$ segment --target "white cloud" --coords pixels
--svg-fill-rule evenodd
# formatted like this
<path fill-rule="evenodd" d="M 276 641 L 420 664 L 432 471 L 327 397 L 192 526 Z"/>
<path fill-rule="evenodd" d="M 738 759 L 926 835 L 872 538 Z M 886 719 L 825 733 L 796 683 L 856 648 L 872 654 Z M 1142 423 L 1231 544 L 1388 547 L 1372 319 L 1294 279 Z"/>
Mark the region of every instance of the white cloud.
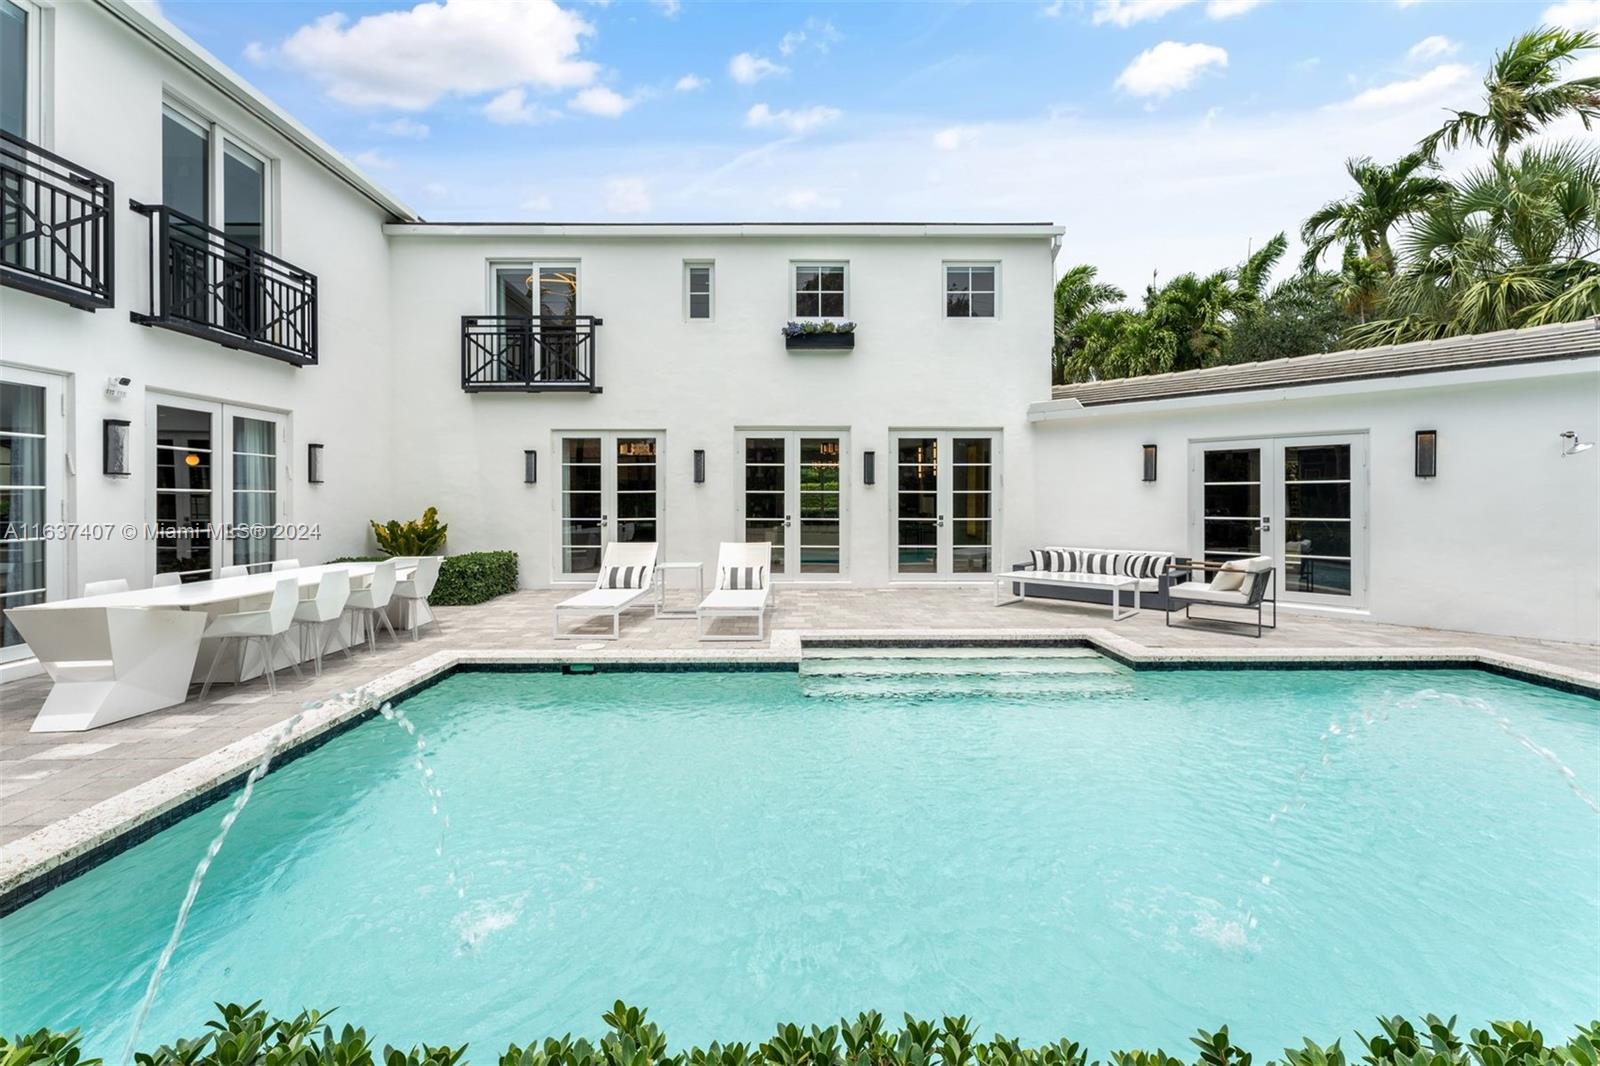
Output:
<path fill-rule="evenodd" d="M 1443 64 L 1432 69 L 1416 78 L 1392 82 L 1366 90 L 1347 100 L 1331 106 L 1335 109 L 1348 110 L 1370 110 L 1390 108 L 1435 100 L 1471 76 L 1470 68 L 1460 64 Z"/>
<path fill-rule="evenodd" d="M 1409 8 L 1425 2 L 1427 0 L 1395 0 L 1396 6 L 1402 8 Z"/>
<path fill-rule="evenodd" d="M 1110 24 L 1123 29 L 1137 23 L 1161 18 L 1188 5 L 1194 0 L 1097 0 L 1091 21 L 1096 25 Z"/>
<path fill-rule="evenodd" d="M 973 135 L 973 131 L 962 127 L 950 127 L 940 130 L 935 133 L 932 139 L 934 146 L 944 151 L 954 151 L 970 141 Z"/>
<path fill-rule="evenodd" d="M 504 125 L 522 124 L 529 125 L 542 123 L 558 116 L 552 109 L 528 100 L 526 90 L 515 87 L 497 95 L 484 106 L 483 113 L 491 122 Z"/>
<path fill-rule="evenodd" d="M 706 84 L 706 80 L 691 72 L 679 78 L 675 84 L 675 91 L 682 92 L 690 92 L 702 89 Z"/>
<path fill-rule="evenodd" d="M 808 42 L 817 51 L 825 52 L 842 37 L 831 21 L 808 18 L 802 28 L 788 31 L 783 35 L 778 44 L 778 51 L 785 57 L 791 56 Z"/>
<path fill-rule="evenodd" d="M 395 165 L 393 161 L 377 149 L 370 149 L 358 153 L 352 156 L 352 161 L 362 168 L 377 170 L 385 170 L 392 169 Z"/>
<path fill-rule="evenodd" d="M 1546 9 L 1542 15 L 1541 21 L 1546 24 L 1563 27 L 1568 29 L 1600 31 L 1600 0 L 1564 0 Z"/>
<path fill-rule="evenodd" d="M 1267 0 L 1209 0 L 1206 6 L 1206 14 L 1209 18 L 1217 20 L 1227 19 L 1243 15 L 1267 2 Z"/>
<path fill-rule="evenodd" d="M 250 62 L 257 65 L 267 65 L 271 60 L 271 51 L 258 41 L 251 41 L 246 44 L 243 50 L 244 57 Z"/>
<path fill-rule="evenodd" d="M 374 128 L 393 137 L 415 140 L 425 140 L 431 133 L 430 127 L 424 123 L 403 116 L 392 121 L 374 124 Z"/>
<path fill-rule="evenodd" d="M 635 177 L 609 179 L 605 185 L 605 205 L 608 211 L 619 214 L 638 214 L 648 212 L 652 206 L 652 199 L 648 184 L 644 179 Z"/>
<path fill-rule="evenodd" d="M 804 41 L 806 36 L 804 32 L 799 30 L 787 31 L 780 40 L 778 46 L 778 50 L 782 56 L 791 56 Z"/>
<path fill-rule="evenodd" d="M 1407 51 L 1407 60 L 1416 64 L 1453 54 L 1460 49 L 1460 44 L 1442 35 L 1432 35 L 1424 38 Z"/>
<path fill-rule="evenodd" d="M 681 0 L 650 0 L 664 18 L 676 18 L 682 9 Z"/>
<path fill-rule="evenodd" d="M 754 128 L 780 126 L 796 135 L 808 132 L 838 119 L 843 112 L 835 108 L 819 105 L 806 108 L 774 110 L 764 103 L 757 103 L 746 112 L 745 125 Z"/>
<path fill-rule="evenodd" d="M 1188 44 L 1171 41 L 1164 41 L 1138 55 L 1116 79 L 1116 86 L 1136 96 L 1161 98 L 1188 88 L 1209 68 L 1226 68 L 1229 54 L 1221 47 L 1197 43 Z"/>
<path fill-rule="evenodd" d="M 256 49 L 258 62 L 276 56 L 322 83 L 333 98 L 348 105 L 421 111 L 445 95 L 476 95 L 526 85 L 547 89 L 575 89 L 589 85 L 595 78 L 597 65 L 578 56 L 585 38 L 594 32 L 588 21 L 548 0 L 447 0 L 417 4 L 413 8 L 364 16 L 354 21 L 339 13 L 325 15 L 291 33 L 275 50 Z"/>
<path fill-rule="evenodd" d="M 569 101 L 568 107 L 573 110 L 601 117 L 618 118 L 638 102 L 637 96 L 632 97 L 624 96 L 607 87 L 595 86 L 581 90 Z"/>
<path fill-rule="evenodd" d="M 1051 0 L 1051 2 L 1043 6 L 1039 9 L 1039 13 L 1043 16 L 1053 18 L 1059 17 L 1062 12 L 1064 6 L 1065 0 Z"/>
<path fill-rule="evenodd" d="M 822 194 L 812 188 L 791 190 L 779 196 L 776 202 L 777 206 L 793 211 L 800 211 L 837 208 L 841 202 L 835 197 Z"/>
<path fill-rule="evenodd" d="M 547 195 L 540 194 L 527 197 L 521 202 L 520 206 L 523 211 L 535 213 L 550 211 L 552 204 L 551 198 Z"/>
<path fill-rule="evenodd" d="M 728 65 L 729 74 L 739 84 L 753 84 L 767 77 L 788 72 L 786 68 L 764 57 L 747 52 L 743 52 L 733 56 Z"/>

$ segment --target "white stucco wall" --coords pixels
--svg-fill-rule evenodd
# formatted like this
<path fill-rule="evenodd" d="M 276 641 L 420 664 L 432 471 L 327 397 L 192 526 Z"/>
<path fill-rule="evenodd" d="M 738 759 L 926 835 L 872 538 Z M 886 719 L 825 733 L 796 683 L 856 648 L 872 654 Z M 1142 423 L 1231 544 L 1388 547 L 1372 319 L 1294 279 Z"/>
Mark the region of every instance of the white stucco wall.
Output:
<path fill-rule="evenodd" d="M 393 236 L 390 369 L 399 383 L 392 432 L 397 475 L 393 511 L 404 516 L 436 504 L 451 524 L 451 550 L 510 548 L 519 552 L 524 583 L 542 585 L 553 581 L 560 477 L 554 434 L 582 430 L 660 430 L 664 558 L 715 562 L 717 542 L 743 538 L 740 505 L 743 475 L 735 439 L 740 429 L 841 429 L 849 432 L 846 458 L 848 581 L 873 586 L 889 581 L 894 472 L 888 434 L 901 429 L 980 429 L 1001 431 L 1001 487 L 1031 483 L 1026 404 L 1048 391 L 1052 257 L 1050 239 L 831 237 L 646 237 L 565 239 L 422 234 Z M 577 261 L 580 313 L 600 316 L 597 375 L 604 391 L 598 394 L 468 395 L 460 387 L 460 315 L 493 313 L 488 277 L 489 260 Z M 790 353 L 778 331 L 789 314 L 791 260 L 848 262 L 848 316 L 860 323 L 853 352 Z M 1000 262 L 1000 315 L 994 319 L 953 320 L 943 317 L 942 263 L 948 260 Z M 715 320 L 685 320 L 683 261 L 715 261 Z M 999 536 L 1002 559 L 1031 524 L 1029 493 L 1005 492 Z M 539 484 L 523 485 L 523 450 L 539 451 Z M 877 452 L 877 485 L 862 485 L 862 451 Z M 706 450 L 706 482 L 692 482 L 692 452 Z"/>
<path fill-rule="evenodd" d="M 384 370 L 389 330 L 385 212 L 94 5 L 80 2 L 53 8 L 53 48 L 44 69 L 50 118 L 44 139 L 55 152 L 115 181 L 116 306 L 90 313 L 29 293 L 0 288 L 0 362 L 59 374 L 67 395 L 69 450 L 76 474 L 62 470 L 68 518 L 80 522 L 145 523 L 153 494 L 147 451 L 146 398 L 153 391 L 288 413 L 280 486 L 280 519 L 321 525 L 323 540 L 309 545 L 279 545 L 279 555 L 308 555 L 317 560 L 365 549 L 365 518 L 387 512 L 392 491 L 387 426 L 393 376 Z M 150 222 L 128 208 L 128 201 L 161 202 L 161 116 L 164 93 L 179 97 L 271 157 L 277 177 L 275 253 L 319 276 L 320 366 L 302 369 L 210 341 L 133 324 L 128 313 L 149 310 Z M 154 572 L 151 543 L 118 539 L 68 542 L 63 594 L 76 594 L 84 581 L 123 576 L 141 584 Z M 132 423 L 133 476 L 109 479 L 101 474 L 101 419 L 124 418 Z M 326 443 L 328 484 L 305 485 L 306 443 Z M 104 383 L 110 374 L 133 378 L 127 398 L 107 399 Z"/>
<path fill-rule="evenodd" d="M 1600 426 L 1600 366 L 1592 359 L 1199 400 L 1116 405 L 1034 425 L 1034 492 L 1038 500 L 1036 542 L 1167 549 L 1197 554 L 1191 531 L 1189 448 L 1191 441 L 1333 433 L 1366 433 L 1368 446 L 1370 563 L 1366 608 L 1376 621 L 1593 643 L 1600 639 L 1600 449 L 1563 458 L 1558 433 L 1570 429 L 1593 441 Z M 1421 480 L 1414 475 L 1414 433 L 1425 428 L 1439 431 L 1438 477 Z M 1141 482 L 1141 445 L 1158 444 L 1159 472 L 1155 483 Z"/>

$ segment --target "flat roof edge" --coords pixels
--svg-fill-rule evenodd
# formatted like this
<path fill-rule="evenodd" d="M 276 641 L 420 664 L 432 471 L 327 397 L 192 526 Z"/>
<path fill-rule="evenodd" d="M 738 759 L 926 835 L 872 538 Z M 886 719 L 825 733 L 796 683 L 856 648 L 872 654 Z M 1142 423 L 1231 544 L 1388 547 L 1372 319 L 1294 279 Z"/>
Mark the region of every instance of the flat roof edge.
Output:
<path fill-rule="evenodd" d="M 611 238 L 696 236 L 700 237 L 841 236 L 939 237 L 967 239 L 1056 239 L 1065 233 L 1064 227 L 1048 223 L 934 223 L 694 222 L 403 222 L 384 225 L 388 236 L 448 238 L 453 237 L 562 237 Z"/>

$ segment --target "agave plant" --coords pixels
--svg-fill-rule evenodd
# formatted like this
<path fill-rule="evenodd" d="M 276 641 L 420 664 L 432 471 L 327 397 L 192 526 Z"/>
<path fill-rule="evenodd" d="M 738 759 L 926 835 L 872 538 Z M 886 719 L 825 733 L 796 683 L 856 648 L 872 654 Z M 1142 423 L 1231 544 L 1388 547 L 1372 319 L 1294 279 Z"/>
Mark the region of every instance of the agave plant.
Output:
<path fill-rule="evenodd" d="M 441 552 L 446 539 L 448 525 L 439 523 L 437 507 L 429 507 L 419 520 L 410 520 L 404 523 L 393 520 L 381 525 L 375 521 L 370 522 L 380 553 L 389 556 L 416 556 L 435 555 Z"/>

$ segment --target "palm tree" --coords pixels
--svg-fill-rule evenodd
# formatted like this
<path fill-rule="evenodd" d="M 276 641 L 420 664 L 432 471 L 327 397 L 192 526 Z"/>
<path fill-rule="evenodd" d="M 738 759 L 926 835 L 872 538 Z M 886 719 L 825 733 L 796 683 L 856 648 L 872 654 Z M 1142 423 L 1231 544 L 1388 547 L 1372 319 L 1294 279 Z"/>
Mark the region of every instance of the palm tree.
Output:
<path fill-rule="evenodd" d="M 1306 248 L 1301 268 L 1311 271 L 1333 246 L 1342 245 L 1347 251 L 1355 247 L 1366 258 L 1388 270 L 1395 262 L 1389 236 L 1396 224 L 1424 209 L 1430 202 L 1451 191 L 1448 181 L 1423 173 L 1433 165 L 1422 152 L 1414 152 L 1387 166 L 1373 162 L 1369 156 L 1347 159 L 1345 169 L 1359 190 L 1354 195 L 1327 203 L 1308 218 L 1300 232 Z"/>
<path fill-rule="evenodd" d="M 1360 324 L 1365 324 L 1383 303 L 1389 271 L 1369 257 L 1359 255 L 1353 246 L 1347 246 L 1332 294 L 1341 309 L 1348 314 L 1355 316 Z"/>
<path fill-rule="evenodd" d="M 1064 381 L 1064 369 L 1072 353 L 1082 347 L 1085 341 L 1081 326 L 1087 316 L 1102 313 L 1109 307 L 1126 300 L 1126 292 L 1114 285 L 1096 281 L 1097 268 L 1089 265 L 1077 265 L 1066 271 L 1056 285 L 1054 295 L 1053 379 L 1057 384 Z"/>
<path fill-rule="evenodd" d="M 1600 75 L 1560 81 L 1560 71 L 1584 50 L 1600 47 L 1600 33 L 1543 27 L 1522 35 L 1496 55 L 1484 84 L 1487 107 L 1482 112 L 1454 111 L 1454 117 L 1420 143 L 1420 150 L 1431 160 L 1441 147 L 1453 149 L 1465 142 L 1490 146 L 1497 160 L 1503 160 L 1513 145 L 1558 119 L 1575 114 L 1588 130 L 1592 121 L 1600 120 Z"/>

